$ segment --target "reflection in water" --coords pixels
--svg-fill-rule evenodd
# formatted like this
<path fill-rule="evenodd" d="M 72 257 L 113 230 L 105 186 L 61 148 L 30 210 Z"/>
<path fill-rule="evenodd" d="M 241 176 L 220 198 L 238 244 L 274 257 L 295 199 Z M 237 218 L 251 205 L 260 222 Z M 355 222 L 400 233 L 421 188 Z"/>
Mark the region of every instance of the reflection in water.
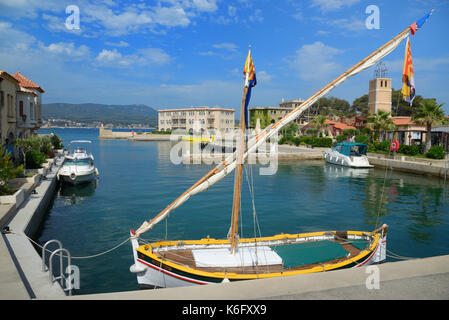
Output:
<path fill-rule="evenodd" d="M 323 169 L 326 174 L 328 178 L 340 178 L 345 177 L 362 178 L 366 178 L 370 173 L 371 169 L 367 168 L 354 168 L 343 166 L 327 163 L 326 162 L 323 168 Z"/>
<path fill-rule="evenodd" d="M 79 203 L 84 200 L 94 195 L 96 187 L 98 186 L 98 179 L 93 179 L 95 180 L 83 184 L 73 185 L 65 183 L 61 183 L 59 187 L 58 194 L 60 198 L 64 199 L 64 205 L 73 205 Z"/>
<path fill-rule="evenodd" d="M 382 217 L 391 217 L 397 219 L 405 219 L 405 227 L 409 234 L 411 239 L 421 243 L 432 243 L 435 239 L 435 228 L 441 226 L 444 222 L 445 217 L 441 208 L 447 205 L 448 194 L 440 179 L 429 177 L 413 175 L 405 182 L 402 174 L 391 170 L 374 170 L 365 180 L 365 198 L 362 202 L 364 209 L 365 222 L 370 225 L 377 227 L 380 221 L 386 220 Z"/>

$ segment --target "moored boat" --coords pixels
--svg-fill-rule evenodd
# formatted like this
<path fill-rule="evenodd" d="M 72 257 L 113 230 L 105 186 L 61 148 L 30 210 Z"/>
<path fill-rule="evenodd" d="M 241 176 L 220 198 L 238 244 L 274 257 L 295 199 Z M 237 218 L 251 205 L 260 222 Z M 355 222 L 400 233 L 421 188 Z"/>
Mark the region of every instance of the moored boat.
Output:
<path fill-rule="evenodd" d="M 324 156 L 326 161 L 333 164 L 356 168 L 368 168 L 373 167 L 369 162 L 367 155 L 367 144 L 356 143 L 344 142 L 342 143 L 338 143 L 334 146 L 324 152 Z"/>
<path fill-rule="evenodd" d="M 231 244 L 229 240 L 219 240 L 208 238 L 199 240 L 183 241 L 165 241 L 148 244 L 139 245 L 137 239 L 133 239 L 132 243 L 135 263 L 130 269 L 137 277 L 140 288 L 172 287 L 207 284 L 247 280 L 280 277 L 310 273 L 329 271 L 380 263 L 384 262 L 386 258 L 386 238 L 388 226 L 384 226 L 373 232 L 362 232 L 352 231 L 342 232 L 334 231 L 299 234 L 282 234 L 271 237 L 243 239 L 239 239 L 239 247 L 235 254 L 231 254 L 230 248 Z M 132 237 L 136 233 L 131 231 Z"/>
<path fill-rule="evenodd" d="M 74 144 L 87 143 L 92 143 L 88 140 L 77 140 L 73 141 L 69 144 L 70 149 L 69 154 L 65 155 L 63 163 L 57 175 L 58 179 L 63 182 L 76 185 L 77 184 L 85 183 L 93 181 L 99 173 L 97 169 L 94 165 L 94 158 L 92 154 L 88 152 L 86 148 L 80 147 L 79 146 L 75 147 Z"/>

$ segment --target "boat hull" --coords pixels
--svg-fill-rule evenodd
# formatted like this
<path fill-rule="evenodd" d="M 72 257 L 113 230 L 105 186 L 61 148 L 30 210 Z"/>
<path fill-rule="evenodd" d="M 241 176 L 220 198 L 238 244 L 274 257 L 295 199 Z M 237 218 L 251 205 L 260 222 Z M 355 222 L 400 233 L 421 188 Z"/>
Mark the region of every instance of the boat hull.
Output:
<path fill-rule="evenodd" d="M 133 249 L 134 259 L 134 265 L 130 266 L 130 271 L 136 274 L 138 284 L 140 288 L 163 288 L 209 284 L 267 278 L 272 278 L 319 272 L 364 266 L 384 262 L 386 258 L 386 232 L 381 234 L 377 234 L 369 249 L 363 250 L 358 255 L 346 260 L 331 264 L 315 265 L 298 270 L 279 272 L 248 274 L 240 274 L 225 271 L 219 272 L 209 272 L 187 267 L 182 264 L 177 264 L 167 260 L 159 259 L 151 252 L 154 244 L 147 246 L 139 246 L 138 240 L 134 238 L 131 239 Z M 213 239 L 204 239 L 196 241 L 185 241 L 186 246 L 192 245 L 197 247 L 206 242 L 218 245 L 220 244 L 226 246 L 226 241 L 221 241 Z M 330 232 L 314 233 L 312 237 L 323 237 Z M 286 235 L 298 238 L 303 235 Z M 277 240 L 281 235 L 269 238 Z M 354 234 L 363 234 L 362 232 L 358 233 L 354 231 Z M 259 238 L 261 242 L 267 239 Z"/>

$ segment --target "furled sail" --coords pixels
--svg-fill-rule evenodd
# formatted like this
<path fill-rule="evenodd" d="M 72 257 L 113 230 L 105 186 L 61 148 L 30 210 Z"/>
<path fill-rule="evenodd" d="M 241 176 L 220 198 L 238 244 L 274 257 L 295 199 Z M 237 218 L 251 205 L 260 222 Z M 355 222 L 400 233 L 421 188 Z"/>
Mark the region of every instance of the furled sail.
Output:
<path fill-rule="evenodd" d="M 351 77 L 372 66 L 389 54 L 409 35 L 410 27 L 408 27 L 394 38 L 342 74 L 305 101 L 276 123 L 269 125 L 262 131 L 250 139 L 247 144 L 248 147 L 242 158 L 244 159 L 251 153 L 252 153 L 267 140 L 277 134 L 286 125 L 298 117 L 317 101 L 346 80 Z M 237 150 L 216 167 L 209 172 L 151 220 L 143 223 L 136 232 L 134 237 L 138 237 L 143 233 L 149 230 L 155 225 L 165 218 L 171 212 L 185 202 L 192 196 L 207 189 L 226 176 L 235 169 L 237 162 Z"/>

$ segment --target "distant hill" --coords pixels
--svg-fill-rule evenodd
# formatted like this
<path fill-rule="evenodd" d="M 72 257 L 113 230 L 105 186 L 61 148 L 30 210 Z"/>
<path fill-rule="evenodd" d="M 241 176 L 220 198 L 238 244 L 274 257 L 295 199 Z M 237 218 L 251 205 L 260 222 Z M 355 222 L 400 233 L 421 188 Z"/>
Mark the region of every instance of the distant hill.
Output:
<path fill-rule="evenodd" d="M 69 120 L 81 122 L 88 122 L 99 121 L 104 123 L 123 124 L 139 123 L 152 125 L 153 126 L 157 125 L 157 111 L 148 106 L 139 104 L 127 105 L 110 105 L 89 103 L 81 104 L 57 103 L 52 103 L 50 104 L 43 104 L 42 113 L 44 119 L 52 118 Z"/>

